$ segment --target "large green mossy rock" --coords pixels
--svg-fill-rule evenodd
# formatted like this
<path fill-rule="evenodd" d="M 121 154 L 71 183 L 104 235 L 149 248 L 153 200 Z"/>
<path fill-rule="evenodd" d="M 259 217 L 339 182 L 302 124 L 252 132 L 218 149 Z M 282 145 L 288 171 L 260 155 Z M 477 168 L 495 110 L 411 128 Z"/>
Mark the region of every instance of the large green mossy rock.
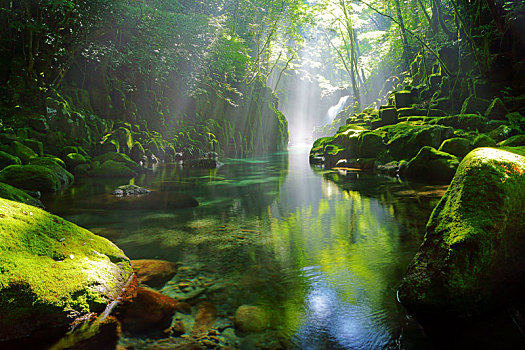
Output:
<path fill-rule="evenodd" d="M 508 147 L 525 146 L 525 135 L 521 134 L 520 135 L 516 135 L 498 143 L 498 146 L 504 147 Z"/>
<path fill-rule="evenodd" d="M 425 146 L 420 150 L 416 156 L 409 161 L 404 172 L 404 175 L 409 178 L 419 180 L 431 180 L 448 182 L 452 179 L 459 164 L 458 158 L 453 155 L 439 151 L 429 146 Z"/>
<path fill-rule="evenodd" d="M 66 165 L 64 161 L 57 157 L 51 156 L 46 156 L 42 157 L 32 158 L 29 162 L 30 165 L 40 165 L 50 167 L 59 166 L 65 169 Z"/>
<path fill-rule="evenodd" d="M 70 153 L 65 156 L 64 160 L 67 166 L 67 168 L 71 170 L 81 164 L 89 164 L 89 159 L 87 158 L 83 155 L 79 153 Z"/>
<path fill-rule="evenodd" d="M 357 154 L 359 158 L 376 158 L 381 155 L 388 151 L 385 145 L 381 136 L 375 133 L 371 132 L 364 132 L 359 135 L 358 142 L 358 154 Z"/>
<path fill-rule="evenodd" d="M 19 158 L 23 162 L 21 163 L 27 164 L 31 158 L 33 158 L 38 157 L 37 153 L 35 153 L 32 149 L 21 143 L 17 141 L 14 141 L 10 144 L 9 149 L 9 153 Z"/>
<path fill-rule="evenodd" d="M 1 151 L 0 152 L 0 170 L 10 165 L 19 165 L 21 164 L 21 160 L 17 157 L 5 152 Z"/>
<path fill-rule="evenodd" d="M 0 341 L 19 338 L 38 333 L 52 334 L 64 332 L 76 321 L 82 320 L 90 313 L 101 313 L 107 305 L 118 297 L 133 272 L 128 259 L 121 250 L 109 241 L 54 215 L 32 206 L 0 198 Z"/>
<path fill-rule="evenodd" d="M 394 96 L 395 106 L 397 109 L 410 107 L 413 102 L 412 92 L 407 90 L 403 90 L 395 93 Z"/>
<path fill-rule="evenodd" d="M 0 198 L 2 198 L 18 202 L 43 208 L 43 205 L 40 200 L 32 197 L 25 192 L 17 188 L 7 184 L 0 182 Z"/>
<path fill-rule="evenodd" d="M 473 148 L 486 147 L 494 147 L 496 146 L 496 142 L 489 136 L 485 134 L 480 134 L 472 141 Z"/>
<path fill-rule="evenodd" d="M 508 151 L 490 148 L 478 148 L 467 155 L 461 163 L 449 188 L 434 210 L 427 224 L 426 233 L 423 243 L 410 265 L 399 289 L 399 299 L 415 316 L 452 315 L 470 315 L 504 304 L 506 297 L 522 290 L 525 273 L 525 173 L 525 157 Z"/>
<path fill-rule="evenodd" d="M 387 146 L 389 151 L 393 158 L 397 160 L 406 159 L 410 159 L 416 155 L 422 147 L 427 146 L 438 148 L 444 140 L 452 137 L 454 132 L 453 128 L 439 125 L 433 125 L 419 124 L 411 122 L 401 122 L 395 125 L 381 128 L 381 130 L 386 131 L 388 141 Z"/>
<path fill-rule="evenodd" d="M 485 131 L 487 127 L 487 119 L 479 115 L 473 114 L 459 114 L 461 115 L 448 116 L 437 119 L 436 124 L 441 125 L 452 127 L 456 129 L 460 129 L 472 131 Z"/>
<path fill-rule="evenodd" d="M 465 138 L 461 138 L 457 137 L 458 138 L 453 138 L 445 140 L 441 145 L 438 150 L 444 152 L 454 155 L 458 157 L 463 157 L 469 153 L 473 148 L 471 141 Z"/>
<path fill-rule="evenodd" d="M 491 103 L 487 109 L 485 113 L 485 115 L 488 119 L 495 120 L 505 120 L 505 117 L 508 113 L 508 111 L 504 104 L 502 100 L 498 98 L 495 98 Z"/>
<path fill-rule="evenodd" d="M 473 96 L 469 96 L 464 102 L 461 109 L 461 114 L 484 114 L 489 106 L 490 105 L 490 101 Z"/>
<path fill-rule="evenodd" d="M 11 165 L 0 171 L 0 181 L 21 189 L 34 191 L 49 192 L 53 192 L 59 190 L 65 185 L 73 181 L 73 176 L 60 166 L 52 168 L 40 165 Z"/>
<path fill-rule="evenodd" d="M 137 172 L 129 168 L 129 167 L 122 163 L 111 160 L 108 160 L 96 167 L 90 172 L 89 171 L 89 176 L 98 177 L 133 177 L 137 175 Z"/>
<path fill-rule="evenodd" d="M 139 168 L 139 165 L 128 156 L 126 154 L 115 152 L 109 152 L 96 156 L 93 160 L 93 161 L 97 161 L 101 163 L 101 164 L 109 160 L 116 162 L 122 163 L 123 164 L 129 168 L 134 170 Z"/>
<path fill-rule="evenodd" d="M 32 139 L 23 139 L 25 140 L 21 140 L 21 143 L 28 147 L 32 150 L 38 155 L 36 156 L 43 156 L 44 149 L 43 147 L 43 143 L 40 141 Z"/>

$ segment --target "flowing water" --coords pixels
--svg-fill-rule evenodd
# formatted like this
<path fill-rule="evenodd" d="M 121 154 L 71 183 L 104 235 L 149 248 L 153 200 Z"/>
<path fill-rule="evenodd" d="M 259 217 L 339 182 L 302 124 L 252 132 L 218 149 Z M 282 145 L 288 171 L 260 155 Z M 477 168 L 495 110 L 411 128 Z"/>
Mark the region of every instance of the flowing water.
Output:
<path fill-rule="evenodd" d="M 154 258 L 180 263 L 178 274 L 160 290 L 164 294 L 188 300 L 194 305 L 199 301 L 209 301 L 218 308 L 218 317 L 214 325 L 221 342 L 234 348 L 361 349 L 402 348 L 429 348 L 430 342 L 396 300 L 396 287 L 422 239 L 425 223 L 446 186 L 418 186 L 406 184 L 396 179 L 349 171 L 327 171 L 310 167 L 305 149 L 296 150 L 259 159 L 229 159 L 218 170 L 185 169 L 177 165 L 160 166 L 154 173 L 140 176 L 133 180 L 135 184 L 168 194 L 190 194 L 200 202 L 200 207 L 185 209 L 127 210 L 107 209 L 108 193 L 127 180 L 84 180 L 58 195 L 45 198 L 47 209 L 112 240 L 132 259 Z M 232 317 L 239 305 L 257 305 L 271 314 L 269 330 L 256 334 L 242 334 L 233 330 Z M 157 341 L 124 333 L 120 345 L 136 349 L 151 347 Z M 175 317 L 191 329 L 196 306 L 190 316 L 177 313 Z"/>

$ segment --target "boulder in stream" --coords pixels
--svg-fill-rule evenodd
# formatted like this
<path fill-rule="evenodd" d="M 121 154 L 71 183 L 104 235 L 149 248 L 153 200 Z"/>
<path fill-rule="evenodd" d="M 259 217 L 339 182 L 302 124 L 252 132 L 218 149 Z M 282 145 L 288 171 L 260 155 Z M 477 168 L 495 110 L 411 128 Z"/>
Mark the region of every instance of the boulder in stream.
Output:
<path fill-rule="evenodd" d="M 37 338 L 64 334 L 72 325 L 91 318 L 94 313 L 101 313 L 114 300 L 119 297 L 133 273 L 129 260 L 119 248 L 109 241 L 71 223 L 36 207 L 0 198 L 0 309 L 2 313 L 0 320 L 0 341 L 12 340 L 30 335 Z"/>
<path fill-rule="evenodd" d="M 522 291 L 525 284 L 525 175 L 525 147 L 506 150 L 487 148 L 478 148 L 467 155 L 461 163 L 447 191 L 434 210 L 428 222 L 423 243 L 409 267 L 399 289 L 399 300 L 415 315 L 424 318 L 440 315 L 453 316 L 465 316 L 484 312 L 504 304 L 508 298 Z"/>

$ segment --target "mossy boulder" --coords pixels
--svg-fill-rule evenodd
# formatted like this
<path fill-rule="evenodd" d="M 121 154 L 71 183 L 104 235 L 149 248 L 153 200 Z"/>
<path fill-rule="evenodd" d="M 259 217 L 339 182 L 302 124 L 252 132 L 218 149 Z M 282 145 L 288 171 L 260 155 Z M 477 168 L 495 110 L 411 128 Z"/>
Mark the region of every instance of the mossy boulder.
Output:
<path fill-rule="evenodd" d="M 22 143 L 18 141 L 14 141 L 10 144 L 9 149 L 9 153 L 19 158 L 22 162 L 22 163 L 27 164 L 31 158 L 39 157 L 37 156 L 39 155 L 30 148 Z"/>
<path fill-rule="evenodd" d="M 92 160 L 100 162 L 101 164 L 109 160 L 121 163 L 131 169 L 136 170 L 140 168 L 140 166 L 128 156 L 126 154 L 115 152 L 108 152 L 97 156 Z"/>
<path fill-rule="evenodd" d="M 44 207 L 41 201 L 31 196 L 27 193 L 17 188 L 7 184 L 0 182 L 0 198 L 2 198 L 22 203 L 43 208 Z"/>
<path fill-rule="evenodd" d="M 510 127 L 507 125 L 501 125 L 496 128 L 488 133 L 488 134 L 494 141 L 499 142 L 504 140 L 510 137 L 515 135 L 515 130 Z"/>
<path fill-rule="evenodd" d="M 496 142 L 489 136 L 485 134 L 481 134 L 477 136 L 476 137 L 472 142 L 473 148 L 486 147 L 494 147 L 496 146 Z"/>
<path fill-rule="evenodd" d="M 494 120 L 505 120 L 505 117 L 508 113 L 508 111 L 504 104 L 502 100 L 498 98 L 495 98 L 491 103 L 485 112 L 485 116 L 489 119 Z"/>
<path fill-rule="evenodd" d="M 43 151 L 44 151 L 43 147 L 43 143 L 40 141 L 32 139 L 25 139 L 20 141 L 26 146 L 33 150 L 37 155 L 38 156 L 43 156 Z"/>
<path fill-rule="evenodd" d="M 359 135 L 358 140 L 358 158 L 376 158 L 387 151 L 386 145 L 385 145 L 381 136 L 375 133 L 371 132 L 364 132 Z"/>
<path fill-rule="evenodd" d="M 0 321 L 0 341 L 18 338 L 37 333 L 46 334 L 65 333 L 72 324 L 79 321 L 92 312 L 99 313 L 103 311 L 107 304 L 116 299 L 132 274 L 132 270 L 128 259 L 121 250 L 109 241 L 54 215 L 32 206 L 0 198 L 0 273 L 0 307 L 2 314 Z"/>
<path fill-rule="evenodd" d="M 504 304 L 507 298 L 517 292 L 521 294 L 524 282 L 525 268 L 525 203 L 525 157 L 508 151 L 490 148 L 478 148 L 467 155 L 461 163 L 449 188 L 434 210 L 427 224 L 424 242 L 410 265 L 399 289 L 399 299 L 416 316 L 424 316 L 446 315 L 451 316 L 476 314 Z"/>
<path fill-rule="evenodd" d="M 489 106 L 490 105 L 490 101 L 473 96 L 469 96 L 464 102 L 461 109 L 461 114 L 484 114 Z"/>
<path fill-rule="evenodd" d="M 503 147 L 508 147 L 525 146 L 525 135 L 521 134 L 520 135 L 516 135 L 498 143 L 498 146 Z"/>
<path fill-rule="evenodd" d="M 398 122 L 398 114 L 395 108 L 384 108 L 386 109 L 381 109 L 379 112 L 379 116 L 381 120 L 381 126 L 394 124 Z"/>
<path fill-rule="evenodd" d="M 482 131 L 486 130 L 487 126 L 487 119 L 482 116 L 474 114 L 459 114 L 461 115 L 447 116 L 443 117 L 436 120 L 436 125 L 442 125 L 452 127 L 456 129 L 461 129 L 471 131 Z"/>
<path fill-rule="evenodd" d="M 444 152 L 454 155 L 458 157 L 463 157 L 469 153 L 473 148 L 471 141 L 465 138 L 455 137 L 457 138 L 446 139 L 441 145 L 438 150 Z"/>
<path fill-rule="evenodd" d="M 11 165 L 0 171 L 0 181 L 21 189 L 34 191 L 49 192 L 53 192 L 59 190 L 65 185 L 73 180 L 73 176 L 64 169 L 60 167 L 52 168 L 40 165 Z"/>
<path fill-rule="evenodd" d="M 66 165 L 64 161 L 57 157 L 51 156 L 46 156 L 42 157 L 32 158 L 29 162 L 30 165 L 40 165 L 50 167 L 59 166 L 65 169 Z"/>
<path fill-rule="evenodd" d="M 131 169 L 123 163 L 118 162 L 111 160 L 107 160 L 89 172 L 89 175 L 95 177 L 133 177 L 137 175 L 137 172 Z"/>
<path fill-rule="evenodd" d="M 425 146 L 420 150 L 416 156 L 409 161 L 404 171 L 404 175 L 409 178 L 423 180 L 450 181 L 453 177 L 458 166 L 459 162 L 458 158 L 453 155 L 439 151 L 434 148 L 429 146 Z"/>
<path fill-rule="evenodd" d="M 21 164 L 21 160 L 19 158 L 8 153 L 3 151 L 0 151 L 0 170 L 10 165 L 19 165 Z"/>
<path fill-rule="evenodd" d="M 453 136 L 454 129 L 449 127 L 438 125 L 433 125 L 419 124 L 415 122 L 401 122 L 393 126 L 381 128 L 381 130 L 386 131 L 387 137 L 387 147 L 390 153 L 395 160 L 410 159 L 416 155 L 422 147 L 427 146 L 438 148 L 444 140 Z"/>
<path fill-rule="evenodd" d="M 83 155 L 79 153 L 70 153 L 66 155 L 64 159 L 68 169 L 73 169 L 77 166 L 81 164 L 87 164 L 89 163 L 89 159 Z"/>
<path fill-rule="evenodd" d="M 407 90 L 403 90 L 395 93 L 394 96 L 395 106 L 397 109 L 410 107 L 412 105 L 413 101 L 412 92 Z"/>

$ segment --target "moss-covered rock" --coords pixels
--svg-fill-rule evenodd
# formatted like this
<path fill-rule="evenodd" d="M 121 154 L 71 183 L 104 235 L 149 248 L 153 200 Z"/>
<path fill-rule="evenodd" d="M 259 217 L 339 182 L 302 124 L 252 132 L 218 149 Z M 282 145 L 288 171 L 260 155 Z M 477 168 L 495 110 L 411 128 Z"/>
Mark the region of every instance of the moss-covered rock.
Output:
<path fill-rule="evenodd" d="M 130 157 L 125 154 L 116 152 L 108 152 L 97 156 L 92 160 L 100 162 L 101 164 L 109 160 L 116 162 L 122 163 L 123 164 L 129 168 L 135 170 L 139 169 L 140 167 L 137 163 L 133 161 Z"/>
<path fill-rule="evenodd" d="M 42 165 L 11 165 L 0 171 L 0 181 L 21 189 L 34 191 L 37 190 L 43 192 L 53 192 L 58 190 L 73 180 L 73 176 L 64 169 L 58 166 L 54 168 L 50 168 Z"/>
<path fill-rule="evenodd" d="M 376 158 L 381 155 L 387 151 L 386 145 L 385 145 L 381 136 L 373 132 L 364 132 L 359 135 L 358 140 L 358 149 L 357 156 L 360 158 Z"/>
<path fill-rule="evenodd" d="M 88 164 L 80 164 L 73 168 L 72 173 L 76 176 L 89 176 L 89 172 L 92 170 L 90 165 Z"/>
<path fill-rule="evenodd" d="M 44 207 L 41 201 L 31 196 L 27 193 L 17 188 L 7 184 L 0 182 L 0 198 L 2 198 L 22 203 L 34 206 L 43 208 Z"/>
<path fill-rule="evenodd" d="M 82 164 L 87 164 L 89 163 L 89 159 L 79 153 L 70 153 L 66 155 L 64 159 L 67 167 L 69 169 L 73 169 L 79 165 Z"/>
<path fill-rule="evenodd" d="M 473 96 L 469 96 L 464 102 L 461 109 L 461 114 L 484 114 L 489 106 L 490 105 L 490 101 Z"/>
<path fill-rule="evenodd" d="M 42 157 L 32 158 L 29 162 L 30 165 L 40 165 L 50 167 L 59 166 L 65 169 L 66 165 L 64 161 L 57 157 L 51 156 L 46 156 Z"/>
<path fill-rule="evenodd" d="M 463 315 L 477 313 L 504 303 L 506 297 L 517 291 L 521 293 L 525 271 L 525 210 L 525 157 L 511 152 L 490 148 L 479 148 L 467 155 L 460 165 L 450 187 L 434 210 L 428 222 L 424 242 L 410 265 L 399 289 L 399 297 L 402 302 L 412 313 L 423 316 L 436 314 Z"/>
<path fill-rule="evenodd" d="M 409 161 L 404 171 L 404 175 L 409 178 L 415 179 L 444 181 L 448 182 L 452 179 L 459 163 L 458 158 L 448 153 L 438 151 L 432 147 L 426 146 L 420 150 L 416 156 Z"/>
<path fill-rule="evenodd" d="M 26 146 L 33 150 L 37 155 L 38 156 L 43 156 L 43 143 L 40 141 L 32 139 L 25 139 L 20 141 Z"/>
<path fill-rule="evenodd" d="M 394 94 L 395 106 L 397 109 L 410 107 L 413 102 L 412 92 L 407 90 L 401 90 L 403 91 L 399 91 Z"/>
<path fill-rule="evenodd" d="M 381 120 L 381 126 L 394 124 L 398 122 L 398 114 L 395 108 L 384 108 L 379 111 L 379 116 Z"/>
<path fill-rule="evenodd" d="M 27 164 L 31 158 L 39 157 L 38 156 L 36 152 L 35 152 L 30 148 L 18 141 L 14 141 L 10 144 L 9 149 L 9 153 L 19 158 L 23 162 L 21 163 Z"/>
<path fill-rule="evenodd" d="M 494 120 L 505 120 L 505 117 L 507 113 L 508 115 L 508 111 L 504 104 L 502 100 L 498 98 L 495 98 L 491 103 L 485 112 L 485 116 L 489 119 Z"/>
<path fill-rule="evenodd" d="M 471 131 L 485 131 L 487 127 L 487 119 L 482 116 L 474 114 L 459 114 L 461 115 L 448 116 L 437 119 L 436 122 L 437 125 L 442 125 L 452 127 L 456 129 L 461 129 Z"/>
<path fill-rule="evenodd" d="M 427 146 L 438 148 L 444 140 L 452 137 L 454 131 L 452 128 L 439 125 L 431 125 L 419 124 L 416 122 L 401 122 L 393 126 L 381 128 L 381 130 L 386 131 L 388 141 L 387 146 L 390 153 L 395 160 L 410 159 L 416 155 L 422 147 Z"/>
<path fill-rule="evenodd" d="M 71 324 L 92 312 L 101 313 L 109 302 L 116 299 L 132 274 L 130 263 L 121 250 L 109 241 L 58 217 L 32 206 L 0 198 L 0 273 L 0 307 L 2 314 L 0 321 L 0 340 L 14 339 L 34 333 L 67 331 Z"/>
<path fill-rule="evenodd" d="M 19 165 L 21 164 L 21 160 L 19 158 L 8 153 L 3 151 L 0 151 L 0 170 L 10 165 Z"/>
<path fill-rule="evenodd" d="M 477 136 L 476 137 L 472 142 L 473 148 L 486 147 L 494 147 L 496 146 L 496 142 L 489 136 L 485 134 L 481 134 Z"/>
<path fill-rule="evenodd" d="M 90 176 L 97 177 L 134 177 L 138 173 L 131 169 L 123 163 L 118 162 L 111 160 L 107 160 L 101 164 L 93 169 L 89 174 Z"/>
<path fill-rule="evenodd" d="M 498 143 L 498 146 L 503 147 L 508 147 L 525 146 L 525 135 L 521 134 L 520 135 L 516 135 Z"/>
<path fill-rule="evenodd" d="M 473 148 L 473 147 L 469 139 L 457 137 L 456 138 L 446 139 L 441 145 L 438 150 L 444 152 L 454 155 L 458 157 L 463 157 L 469 153 Z"/>
<path fill-rule="evenodd" d="M 504 140 L 516 134 L 515 130 L 510 127 L 507 125 L 501 125 L 496 128 L 488 133 L 488 134 L 494 141 L 499 142 Z"/>

